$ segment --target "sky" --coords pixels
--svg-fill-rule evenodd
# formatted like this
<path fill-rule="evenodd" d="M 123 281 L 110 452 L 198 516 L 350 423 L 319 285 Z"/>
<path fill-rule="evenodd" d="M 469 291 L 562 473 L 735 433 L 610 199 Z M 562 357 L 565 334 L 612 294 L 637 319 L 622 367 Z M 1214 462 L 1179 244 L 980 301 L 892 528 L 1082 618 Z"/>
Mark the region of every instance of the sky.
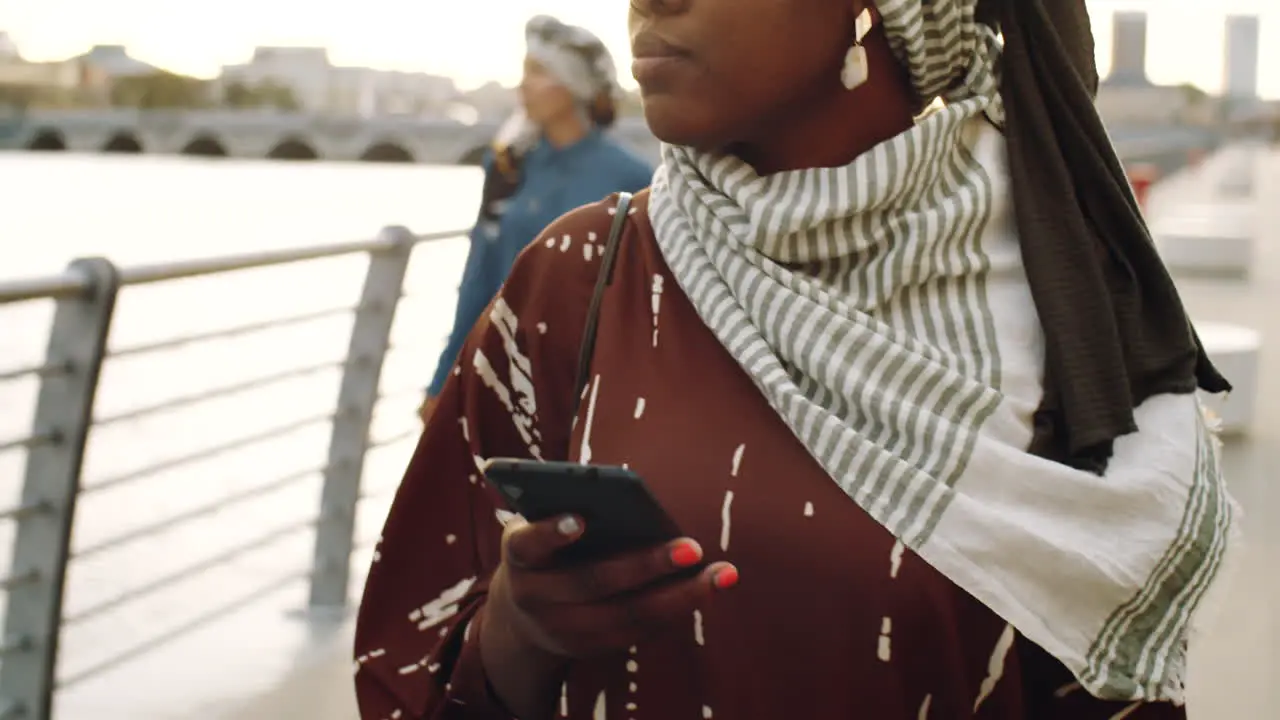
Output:
<path fill-rule="evenodd" d="M 464 89 L 494 79 L 510 84 L 517 80 L 523 51 L 522 29 L 526 18 L 542 12 L 596 31 L 617 55 L 624 84 L 633 85 L 627 71 L 626 0 L 287 0 L 220 0 L 215 3 L 191 3 L 180 0 L 0 0 L 0 31 L 8 31 L 28 60 L 59 59 L 79 54 L 93 44 L 123 44 L 137 58 L 179 72 L 213 78 L 222 65 L 247 61 L 255 45 L 327 46 L 334 63 L 391 69 L 418 70 L 454 77 Z M 1229 12 L 1257 13 L 1262 17 L 1262 95 L 1280 99 L 1280 4 L 1273 0 L 1088 0 L 1094 15 L 1101 67 L 1110 66 L 1111 11 L 1144 8 L 1150 12 L 1148 63 L 1150 79 L 1160 83 L 1191 82 L 1211 92 L 1221 88 L 1223 47 L 1222 17 Z M 216 12 L 198 12 L 196 7 L 216 7 Z"/>

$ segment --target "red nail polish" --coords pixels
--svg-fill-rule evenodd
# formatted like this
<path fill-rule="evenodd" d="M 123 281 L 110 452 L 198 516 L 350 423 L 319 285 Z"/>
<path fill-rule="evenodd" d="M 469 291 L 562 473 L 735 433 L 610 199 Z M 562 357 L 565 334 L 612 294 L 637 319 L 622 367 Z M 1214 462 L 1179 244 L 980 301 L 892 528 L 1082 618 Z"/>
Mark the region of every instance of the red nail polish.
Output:
<path fill-rule="evenodd" d="M 739 580 L 739 573 L 735 566 L 729 566 L 720 570 L 716 573 L 713 581 L 716 588 L 720 590 L 726 590 L 735 586 Z"/>
<path fill-rule="evenodd" d="M 683 568 L 694 566 L 701 560 L 701 553 L 699 549 L 691 543 L 686 542 L 678 545 L 672 550 L 670 555 L 672 563 L 678 567 Z"/>

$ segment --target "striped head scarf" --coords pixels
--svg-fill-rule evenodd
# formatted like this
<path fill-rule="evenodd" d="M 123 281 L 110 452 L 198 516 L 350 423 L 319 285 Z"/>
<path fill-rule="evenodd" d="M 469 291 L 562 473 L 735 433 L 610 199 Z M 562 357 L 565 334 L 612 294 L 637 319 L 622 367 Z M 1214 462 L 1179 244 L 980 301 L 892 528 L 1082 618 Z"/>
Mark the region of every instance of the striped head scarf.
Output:
<path fill-rule="evenodd" d="M 1193 391 L 1228 389 L 1200 348 L 1171 281 L 1158 258 L 1091 100 L 1098 84 L 1084 3 L 1053 0 L 880 0 L 877 5 L 890 46 L 909 74 L 921 109 L 941 97 L 943 105 L 847 166 L 758 175 L 738 158 L 665 145 L 648 207 L 659 245 L 676 280 L 706 323 L 820 465 L 857 504 L 940 571 L 1062 662 L 1092 694 L 1107 699 L 1182 702 L 1188 635 L 1234 539 L 1236 510 L 1219 471 L 1216 442 Z"/>

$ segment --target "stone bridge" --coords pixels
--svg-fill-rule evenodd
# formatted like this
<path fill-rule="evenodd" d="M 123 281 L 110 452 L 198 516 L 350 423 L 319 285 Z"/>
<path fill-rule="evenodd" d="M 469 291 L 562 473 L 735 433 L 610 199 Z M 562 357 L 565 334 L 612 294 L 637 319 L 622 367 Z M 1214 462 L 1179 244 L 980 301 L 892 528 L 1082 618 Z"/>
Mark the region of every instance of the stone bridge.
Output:
<path fill-rule="evenodd" d="M 498 126 L 494 123 L 465 124 L 451 120 L 395 117 L 358 118 L 252 111 L 146 111 L 126 110 L 48 111 L 30 111 L 0 124 L 9 126 L 0 133 L 0 148 L 54 151 L 177 154 L 212 157 L 261 158 L 288 160 L 336 160 L 428 163 L 433 164 L 477 164 Z M 612 132 L 622 141 L 644 157 L 656 159 L 657 143 L 639 118 L 624 118 Z"/>

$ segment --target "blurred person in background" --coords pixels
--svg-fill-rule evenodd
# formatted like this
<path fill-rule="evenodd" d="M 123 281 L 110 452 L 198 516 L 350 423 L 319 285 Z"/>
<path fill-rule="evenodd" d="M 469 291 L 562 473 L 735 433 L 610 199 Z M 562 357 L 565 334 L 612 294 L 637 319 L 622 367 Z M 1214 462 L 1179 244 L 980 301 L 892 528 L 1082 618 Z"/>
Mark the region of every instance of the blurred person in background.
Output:
<path fill-rule="evenodd" d="M 520 251 L 557 217 L 616 191 L 636 192 L 648 185 L 654 169 L 604 133 L 615 121 L 618 89 L 615 62 L 599 38 L 586 29 L 565 24 L 546 15 L 532 18 L 526 26 L 527 52 L 519 91 L 520 107 L 499 131 L 484 165 L 485 175 L 479 218 L 470 236 L 470 250 L 463 272 L 453 326 L 420 411 L 425 420 L 470 329 L 501 286 Z"/>
<path fill-rule="evenodd" d="M 1099 83 L 1087 9 L 1076 0 L 631 0 L 633 65 L 650 130 L 665 143 L 651 189 L 635 196 L 611 267 L 600 260 L 621 199 L 607 199 L 559 218 L 521 255 L 499 295 L 471 332 L 398 490 L 369 573 L 356 634 L 356 687 L 364 719 L 465 720 L 782 720 L 1183 720 L 1188 653 L 1239 532 L 1212 430 L 1195 393 L 1230 389 L 1204 353 L 1149 234 L 1092 100 Z M 579 541 L 594 521 L 573 515 L 526 523 L 483 483 L 477 463 L 498 456 L 630 467 L 688 536 L 603 560 L 570 565 L 558 551 Z"/>

